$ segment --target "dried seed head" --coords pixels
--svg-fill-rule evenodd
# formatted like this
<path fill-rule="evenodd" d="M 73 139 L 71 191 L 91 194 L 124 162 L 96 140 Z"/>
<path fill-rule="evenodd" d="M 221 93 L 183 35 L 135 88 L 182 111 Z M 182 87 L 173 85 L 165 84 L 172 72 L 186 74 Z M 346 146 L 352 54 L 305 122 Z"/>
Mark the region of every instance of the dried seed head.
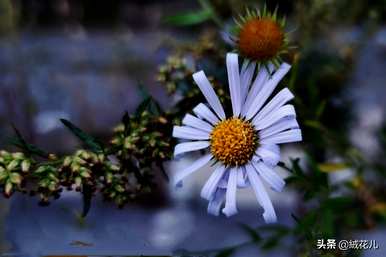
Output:
<path fill-rule="evenodd" d="M 280 26 L 277 22 L 271 19 L 267 18 L 255 18 L 246 22 L 242 27 L 239 34 L 238 44 L 238 48 L 241 54 L 246 57 L 253 60 L 258 60 L 265 61 L 273 58 L 277 56 L 282 47 L 284 43 L 284 32 Z"/>

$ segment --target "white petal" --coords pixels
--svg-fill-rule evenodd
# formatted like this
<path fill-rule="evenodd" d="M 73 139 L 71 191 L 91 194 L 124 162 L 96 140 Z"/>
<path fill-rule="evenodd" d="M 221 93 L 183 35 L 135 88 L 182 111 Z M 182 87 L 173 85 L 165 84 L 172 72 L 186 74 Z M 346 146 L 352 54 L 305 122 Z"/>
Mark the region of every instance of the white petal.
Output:
<path fill-rule="evenodd" d="M 255 193 L 257 199 L 261 206 L 263 207 L 264 211 L 263 216 L 266 223 L 273 223 L 277 221 L 277 218 L 271 201 L 265 189 L 263 184 L 260 179 L 259 176 L 254 168 L 249 164 L 245 165 L 248 178 Z"/>
<path fill-rule="evenodd" d="M 221 165 L 219 165 L 214 171 L 209 178 L 205 184 L 201 191 L 201 197 L 205 199 L 210 200 L 212 199 L 217 188 L 218 184 L 220 180 L 223 176 L 226 170 L 225 166 Z"/>
<path fill-rule="evenodd" d="M 174 126 L 172 136 L 178 138 L 184 139 L 199 140 L 205 140 L 209 139 L 209 133 L 201 130 L 196 129 L 191 127 L 183 126 Z"/>
<path fill-rule="evenodd" d="M 220 188 L 222 188 L 226 189 L 227 187 L 229 176 L 230 171 L 228 169 L 220 180 L 218 184 L 219 189 Z"/>
<path fill-rule="evenodd" d="M 195 161 L 190 165 L 186 168 L 182 170 L 177 172 L 173 178 L 173 183 L 174 185 L 178 185 L 184 178 L 204 166 L 211 160 L 212 156 L 211 154 L 208 154 L 201 157 Z"/>
<path fill-rule="evenodd" d="M 193 110 L 193 112 L 199 117 L 206 120 L 212 124 L 213 125 L 217 124 L 219 121 L 219 120 L 216 116 L 205 104 L 201 103 L 200 102 Z"/>
<path fill-rule="evenodd" d="M 293 129 L 286 131 L 270 136 L 260 140 L 260 143 L 263 144 L 280 144 L 284 143 L 297 142 L 302 140 L 301 130 L 299 129 Z"/>
<path fill-rule="evenodd" d="M 246 115 L 245 115 L 247 120 L 251 119 L 261 108 L 272 93 L 280 81 L 290 69 L 290 65 L 286 63 L 283 63 L 279 68 L 272 76 L 263 86 L 262 88 L 259 92 L 256 97 L 252 102 L 248 110 L 246 110 Z"/>
<path fill-rule="evenodd" d="M 288 88 L 284 88 L 277 94 L 272 99 L 268 104 L 263 107 L 259 113 L 255 116 L 254 120 L 260 120 L 270 113 L 278 109 L 282 106 L 287 102 L 294 98 L 294 96 L 290 91 Z"/>
<path fill-rule="evenodd" d="M 200 89 L 206 99 L 210 105 L 216 113 L 221 119 L 225 119 L 225 113 L 223 108 L 214 90 L 206 76 L 204 72 L 200 71 L 193 74 L 193 78 L 196 83 Z"/>
<path fill-rule="evenodd" d="M 278 175 L 272 169 L 262 162 L 260 161 L 258 162 L 252 162 L 252 164 L 260 175 L 270 186 L 273 190 L 280 192 L 282 191 L 285 185 L 285 181 Z"/>
<path fill-rule="evenodd" d="M 248 186 L 249 186 L 249 184 L 246 174 L 245 170 L 241 168 L 239 168 L 238 171 L 237 184 L 238 188 L 244 188 Z"/>
<path fill-rule="evenodd" d="M 289 117 L 293 118 L 296 117 L 296 113 L 294 107 L 291 105 L 285 105 L 270 113 L 260 120 L 255 120 L 254 118 L 252 122 L 255 126 L 256 131 L 257 130 L 261 130 L 270 126 L 285 117 Z"/>
<path fill-rule="evenodd" d="M 241 99 L 242 107 L 245 100 L 251 83 L 254 73 L 256 65 L 256 62 L 250 62 L 246 60 L 244 60 L 240 76 L 241 84 Z"/>
<path fill-rule="evenodd" d="M 231 168 L 230 170 L 227 188 L 226 191 L 226 199 L 225 206 L 222 211 L 227 217 L 229 217 L 236 214 L 237 213 L 236 200 L 237 180 L 237 176 L 238 168 Z"/>
<path fill-rule="evenodd" d="M 228 79 L 229 86 L 232 105 L 233 114 L 234 116 L 238 116 L 240 114 L 241 110 L 241 94 L 240 79 L 239 68 L 238 59 L 238 55 L 233 53 L 228 53 L 226 57 L 226 63 L 227 67 Z"/>
<path fill-rule="evenodd" d="M 249 109 L 253 101 L 257 96 L 264 84 L 269 78 L 270 74 L 270 72 L 263 66 L 259 71 L 247 95 L 245 103 L 243 105 L 242 110 L 242 114 L 244 117 L 246 113 Z M 270 64 L 268 68 L 274 70 L 274 65 Z"/>
<path fill-rule="evenodd" d="M 214 196 L 209 202 L 207 211 L 208 213 L 213 215 L 218 216 L 221 208 L 221 205 L 224 203 L 226 191 L 225 189 L 217 188 L 216 192 L 215 192 Z"/>
<path fill-rule="evenodd" d="M 299 128 L 299 125 L 295 118 L 291 117 L 286 117 L 268 127 L 264 129 L 259 131 L 259 137 L 260 139 L 265 138 L 272 135 L 276 134 L 285 130 Z"/>
<path fill-rule="evenodd" d="M 182 121 L 182 124 L 186 125 L 202 130 L 206 131 L 210 133 L 212 131 L 213 127 L 213 126 L 206 122 L 190 114 L 187 114 Z"/>
<path fill-rule="evenodd" d="M 188 142 L 180 143 L 175 146 L 174 152 L 174 156 L 176 156 L 183 153 L 200 150 L 209 147 L 210 143 L 207 141 L 196 141 L 192 142 Z"/>
<path fill-rule="evenodd" d="M 260 145 L 256 151 L 256 155 L 262 159 L 265 162 L 271 165 L 275 165 L 279 162 L 280 158 L 280 148 L 276 145 Z"/>

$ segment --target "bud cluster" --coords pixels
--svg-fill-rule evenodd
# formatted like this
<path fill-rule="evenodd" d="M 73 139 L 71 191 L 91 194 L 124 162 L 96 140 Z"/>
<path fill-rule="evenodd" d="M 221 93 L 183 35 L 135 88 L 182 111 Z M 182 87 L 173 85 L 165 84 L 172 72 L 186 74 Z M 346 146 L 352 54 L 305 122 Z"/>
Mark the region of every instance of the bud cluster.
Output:
<path fill-rule="evenodd" d="M 19 152 L 12 153 L 5 151 L 0 151 L 0 187 L 3 191 L 4 197 L 9 197 L 16 191 L 25 192 L 24 188 L 25 184 L 24 177 L 29 173 L 32 162 L 32 160 L 24 155 L 23 153 Z"/>
<path fill-rule="evenodd" d="M 166 63 L 159 67 L 159 72 L 157 76 L 157 81 L 165 85 L 168 93 L 172 94 L 176 92 L 178 88 L 184 87 L 188 90 L 189 86 L 183 84 L 187 81 L 192 81 L 191 76 L 194 71 L 194 67 L 189 67 L 187 63 L 187 59 L 177 54 L 176 55 L 172 55 L 167 58 Z"/>
<path fill-rule="evenodd" d="M 61 175 L 61 181 L 62 185 L 67 187 L 68 190 L 82 191 L 82 187 L 85 185 L 91 186 L 94 190 L 96 186 L 96 176 L 102 173 L 103 164 L 105 157 L 103 154 L 96 154 L 92 152 L 84 150 L 78 150 L 73 155 L 65 157 L 62 164 L 59 168 L 59 172 Z"/>
<path fill-rule="evenodd" d="M 62 190 L 60 183 L 59 171 L 55 166 L 48 164 L 44 164 L 36 168 L 37 169 L 33 173 L 33 177 L 37 180 L 36 185 L 37 183 L 37 189 L 30 192 L 32 195 L 37 194 L 40 199 L 40 205 L 45 206 L 49 204 L 49 199 L 51 198 L 58 199 Z"/>
<path fill-rule="evenodd" d="M 171 150 L 172 139 L 169 137 L 171 129 L 170 124 L 167 117 L 152 115 L 149 111 L 145 111 L 135 116 L 131 116 L 125 125 L 123 123 L 117 126 L 114 130 L 115 133 L 111 142 L 113 149 L 116 149 L 116 155 L 121 161 L 128 157 L 136 159 L 139 163 L 139 167 L 145 167 L 150 165 L 153 163 L 160 163 L 171 158 Z"/>

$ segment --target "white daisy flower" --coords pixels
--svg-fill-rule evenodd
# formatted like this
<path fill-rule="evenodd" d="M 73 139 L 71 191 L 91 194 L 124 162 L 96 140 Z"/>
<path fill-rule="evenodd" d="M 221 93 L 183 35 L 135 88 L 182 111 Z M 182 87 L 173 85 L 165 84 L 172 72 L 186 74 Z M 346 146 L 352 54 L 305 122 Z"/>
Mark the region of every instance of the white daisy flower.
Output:
<path fill-rule="evenodd" d="M 184 141 L 176 145 L 174 153 L 175 157 L 184 153 L 200 150 L 207 149 L 207 153 L 195 161 L 191 165 L 175 174 L 172 182 L 176 185 L 182 185 L 182 180 L 186 177 L 207 164 L 212 162 L 214 170 L 202 189 L 201 196 L 209 201 L 208 212 L 214 215 L 218 215 L 225 200 L 222 212 L 228 217 L 237 213 L 236 200 L 236 192 L 238 188 L 252 187 L 256 196 L 257 200 L 264 210 L 263 217 L 268 224 L 277 220 L 274 208 L 263 184 L 263 179 L 274 191 L 281 191 L 286 183 L 273 169 L 280 159 L 280 153 L 279 144 L 301 141 L 302 137 L 296 118 L 294 107 L 286 103 L 294 97 L 287 87 L 283 89 L 266 104 L 265 103 L 281 80 L 290 69 L 290 65 L 283 63 L 275 72 L 273 64 L 269 66 L 270 71 L 263 67 L 258 71 L 254 79 L 256 64 L 245 61 L 239 73 L 238 54 L 228 53 L 226 59 L 229 86 L 233 113 L 231 117 L 227 118 L 220 101 L 203 71 L 193 74 L 194 80 L 207 100 L 208 104 L 200 103 L 192 110 L 195 115 L 187 114 L 182 121 L 183 126 L 174 126 L 173 136 Z"/>

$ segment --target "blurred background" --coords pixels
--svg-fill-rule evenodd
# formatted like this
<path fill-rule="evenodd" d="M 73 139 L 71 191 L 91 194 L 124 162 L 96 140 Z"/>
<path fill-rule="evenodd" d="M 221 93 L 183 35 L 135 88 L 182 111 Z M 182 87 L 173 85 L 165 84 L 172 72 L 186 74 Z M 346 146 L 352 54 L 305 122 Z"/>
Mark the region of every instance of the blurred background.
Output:
<path fill-rule="evenodd" d="M 196 67 L 208 67 L 213 71 L 220 67 L 225 72 L 224 53 L 231 48 L 226 42 L 224 33 L 232 22 L 232 17 L 244 12 L 245 6 L 262 6 L 264 2 L 241 0 L 181 1 L 143 0 L 117 1 L 67 0 L 0 0 L 0 149 L 9 149 L 9 139 L 14 135 L 13 124 L 27 140 L 50 153 L 63 154 L 71 153 L 80 147 L 80 142 L 60 124 L 59 118 L 65 118 L 102 141 L 108 141 L 125 111 L 132 113 L 142 101 L 144 89 L 166 110 L 171 110 L 181 97 L 195 105 L 197 98 L 179 89 L 189 87 L 189 76 Z M 283 58 L 294 66 L 283 84 L 295 92 L 299 121 L 304 132 L 304 144 L 286 147 L 283 151 L 283 160 L 289 167 L 298 156 L 301 167 L 307 168 L 307 159 L 317 164 L 323 177 L 306 177 L 311 184 L 304 185 L 303 181 L 296 181 L 282 193 L 270 192 L 277 211 L 280 225 L 293 226 L 297 224 L 293 216 L 304 216 L 318 201 L 311 201 L 309 205 L 303 204 L 302 190 L 319 193 L 316 189 L 321 182 L 329 185 L 329 196 L 345 196 L 347 189 L 334 186 L 360 181 L 369 192 L 361 188 L 349 195 L 358 200 L 364 195 L 376 200 L 381 214 L 365 218 L 367 205 L 355 205 L 343 210 L 336 207 L 340 213 L 354 213 L 361 219 L 356 223 L 341 223 L 344 232 L 336 228 L 328 235 L 357 239 L 376 239 L 381 249 L 352 253 L 348 256 L 386 256 L 385 202 L 386 102 L 386 0 L 361 1 L 363 0 L 265 1 L 271 11 L 277 6 L 280 14 L 287 16 L 287 29 L 296 48 Z M 198 195 L 209 173 L 204 169 L 198 172 L 178 191 L 169 187 L 168 182 L 161 176 L 157 177 L 161 182 L 163 200 L 151 208 L 142 203 L 130 205 L 121 210 L 96 198 L 87 219 L 81 221 L 76 212 L 81 209 L 81 199 L 76 193 L 68 192 L 59 200 L 44 208 L 38 206 L 36 200 L 20 193 L 9 199 L 0 198 L 0 256 L 85 255 L 109 256 L 138 255 L 171 256 L 179 249 L 199 251 L 186 256 L 207 256 L 207 249 L 220 249 L 249 242 L 250 234 L 240 224 L 256 227 L 264 224 L 252 191 L 242 191 L 239 196 L 240 214 L 231 218 L 207 216 L 206 203 Z M 309 239 L 291 236 L 265 249 L 252 243 L 241 247 L 225 256 L 318 256 L 300 246 Z M 195 156 L 186 160 L 165 162 L 168 174 L 187 165 Z M 277 168 L 282 176 L 290 176 L 290 172 Z M 330 252 L 325 256 L 346 256 Z M 179 107 L 181 112 L 187 112 L 189 107 Z M 336 214 L 335 225 L 342 218 Z"/>

